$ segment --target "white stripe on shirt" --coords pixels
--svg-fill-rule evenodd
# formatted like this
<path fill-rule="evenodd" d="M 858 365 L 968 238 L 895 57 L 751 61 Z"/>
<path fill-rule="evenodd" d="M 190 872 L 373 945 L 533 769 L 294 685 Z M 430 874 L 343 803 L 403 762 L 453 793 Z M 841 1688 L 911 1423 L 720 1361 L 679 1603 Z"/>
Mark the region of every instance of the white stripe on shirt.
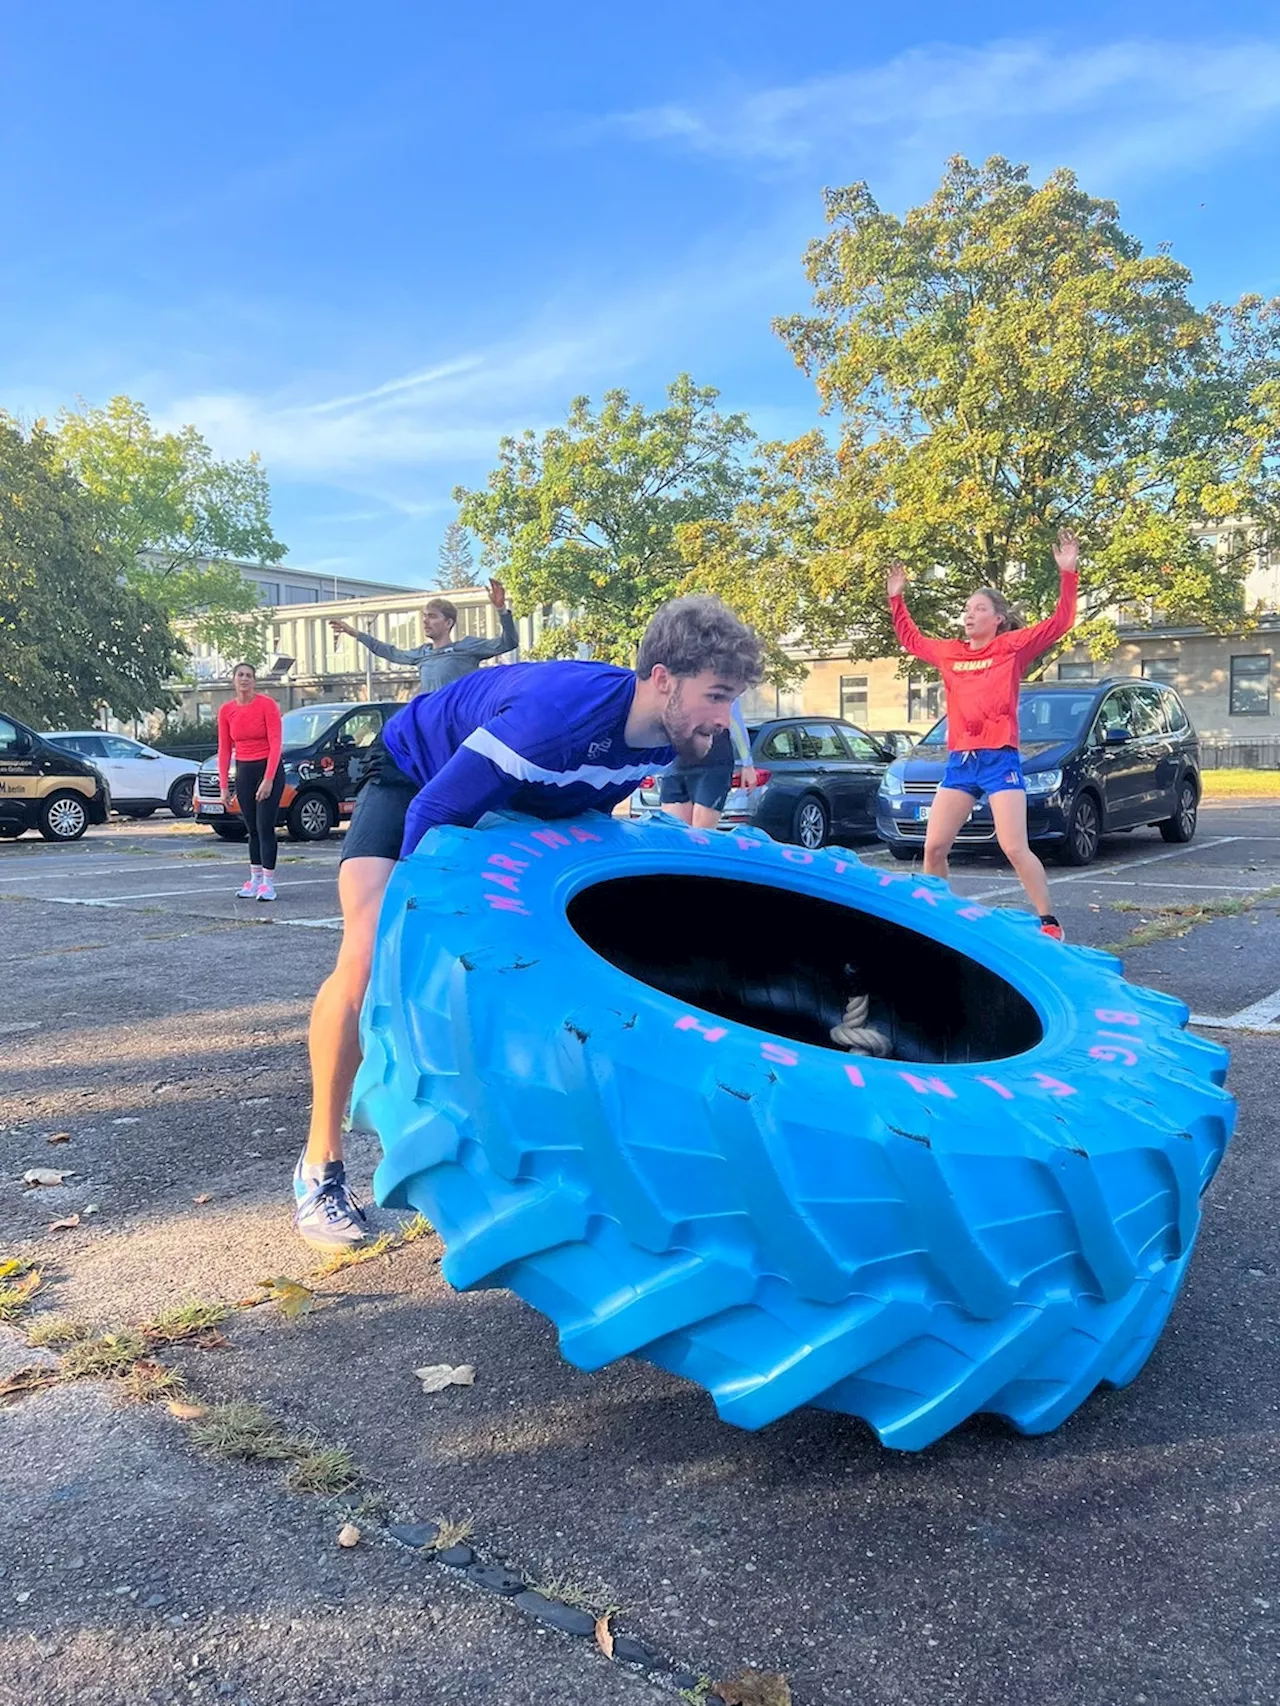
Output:
<path fill-rule="evenodd" d="M 604 788 L 626 782 L 637 782 L 655 773 L 653 765 L 612 768 L 600 765 L 583 765 L 570 771 L 553 771 L 534 764 L 500 740 L 484 727 L 480 727 L 467 736 L 461 744 L 488 759 L 506 774 L 521 781 L 563 787 L 581 783 L 598 788 Z"/>

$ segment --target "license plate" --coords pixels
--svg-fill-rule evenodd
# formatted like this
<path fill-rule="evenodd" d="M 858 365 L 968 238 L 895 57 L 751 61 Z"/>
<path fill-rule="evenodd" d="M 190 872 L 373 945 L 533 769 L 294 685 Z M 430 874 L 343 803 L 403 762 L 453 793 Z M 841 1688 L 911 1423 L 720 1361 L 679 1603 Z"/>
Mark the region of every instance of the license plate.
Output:
<path fill-rule="evenodd" d="M 932 808 L 930 805 L 918 805 L 916 814 L 919 821 L 924 821 L 928 819 Z"/>
<path fill-rule="evenodd" d="M 225 809 L 223 805 L 219 802 L 200 800 L 197 803 L 197 810 L 202 813 L 207 814 L 223 814 Z"/>

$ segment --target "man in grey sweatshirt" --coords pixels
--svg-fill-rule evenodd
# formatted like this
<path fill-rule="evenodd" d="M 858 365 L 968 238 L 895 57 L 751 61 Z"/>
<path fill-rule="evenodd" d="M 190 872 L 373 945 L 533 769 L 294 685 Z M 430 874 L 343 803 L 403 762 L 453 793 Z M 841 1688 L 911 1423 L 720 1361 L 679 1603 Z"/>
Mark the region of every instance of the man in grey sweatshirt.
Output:
<path fill-rule="evenodd" d="M 420 693 L 431 693 L 476 670 L 483 661 L 516 649 L 519 642 L 514 619 L 507 605 L 502 582 L 494 580 L 489 583 L 489 598 L 499 613 L 502 634 L 491 641 L 468 635 L 456 641 L 452 637 L 457 621 L 457 609 L 448 599 L 437 597 L 429 601 L 421 614 L 426 643 L 411 649 L 400 648 L 359 630 L 343 620 L 331 620 L 333 632 L 352 636 L 375 655 L 393 662 L 417 666 L 420 674 Z"/>

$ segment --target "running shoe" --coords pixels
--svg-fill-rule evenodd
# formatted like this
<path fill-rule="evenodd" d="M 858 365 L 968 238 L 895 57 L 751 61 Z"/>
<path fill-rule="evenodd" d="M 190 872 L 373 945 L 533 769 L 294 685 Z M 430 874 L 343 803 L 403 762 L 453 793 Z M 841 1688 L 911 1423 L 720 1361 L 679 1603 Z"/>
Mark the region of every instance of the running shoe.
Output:
<path fill-rule="evenodd" d="M 370 1234 L 366 1215 L 346 1181 L 343 1161 L 333 1161 L 317 1166 L 309 1165 L 300 1157 L 293 1177 L 295 1204 L 294 1225 L 299 1234 L 307 1243 L 324 1248 L 348 1248 L 364 1242 Z"/>
<path fill-rule="evenodd" d="M 247 899 L 254 899 L 258 896 L 259 890 L 258 879 L 252 875 L 236 893 L 236 898 Z"/>
<path fill-rule="evenodd" d="M 270 875 L 264 875 L 256 890 L 256 899 L 261 902 L 273 902 L 276 898 L 276 892 Z"/>
<path fill-rule="evenodd" d="M 1056 921 L 1041 924 L 1041 933 L 1059 942 L 1065 942 L 1065 935 L 1062 925 Z"/>

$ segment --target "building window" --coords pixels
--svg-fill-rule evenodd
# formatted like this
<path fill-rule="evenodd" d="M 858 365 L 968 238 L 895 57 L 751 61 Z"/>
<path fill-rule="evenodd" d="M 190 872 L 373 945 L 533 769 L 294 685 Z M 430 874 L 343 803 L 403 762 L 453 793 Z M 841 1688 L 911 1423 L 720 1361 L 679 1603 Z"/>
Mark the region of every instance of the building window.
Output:
<path fill-rule="evenodd" d="M 840 677 L 840 718 L 860 726 L 865 725 L 868 713 L 868 678 L 865 674 Z"/>
<path fill-rule="evenodd" d="M 1094 676 L 1094 664 L 1092 660 L 1076 661 L 1077 662 L 1065 661 L 1059 662 L 1057 669 L 1058 680 L 1063 681 L 1092 680 Z"/>
<path fill-rule="evenodd" d="M 1146 679 L 1172 685 L 1176 684 L 1178 669 L 1178 659 L 1174 657 L 1143 658 L 1141 668 L 1142 676 Z"/>
<path fill-rule="evenodd" d="M 912 675 L 908 680 L 908 723 L 912 724 L 936 721 L 941 713 L 941 683 Z"/>
<path fill-rule="evenodd" d="M 1230 685 L 1229 714 L 1233 716 L 1270 716 L 1270 682 L 1271 654 L 1233 656 L 1230 661 Z"/>
<path fill-rule="evenodd" d="M 281 602 L 280 583 L 269 581 L 259 580 L 255 583 L 262 603 L 271 606 L 277 605 Z"/>
<path fill-rule="evenodd" d="M 319 589 L 290 585 L 286 585 L 284 589 L 284 603 L 291 604 L 314 603 L 319 601 Z"/>

